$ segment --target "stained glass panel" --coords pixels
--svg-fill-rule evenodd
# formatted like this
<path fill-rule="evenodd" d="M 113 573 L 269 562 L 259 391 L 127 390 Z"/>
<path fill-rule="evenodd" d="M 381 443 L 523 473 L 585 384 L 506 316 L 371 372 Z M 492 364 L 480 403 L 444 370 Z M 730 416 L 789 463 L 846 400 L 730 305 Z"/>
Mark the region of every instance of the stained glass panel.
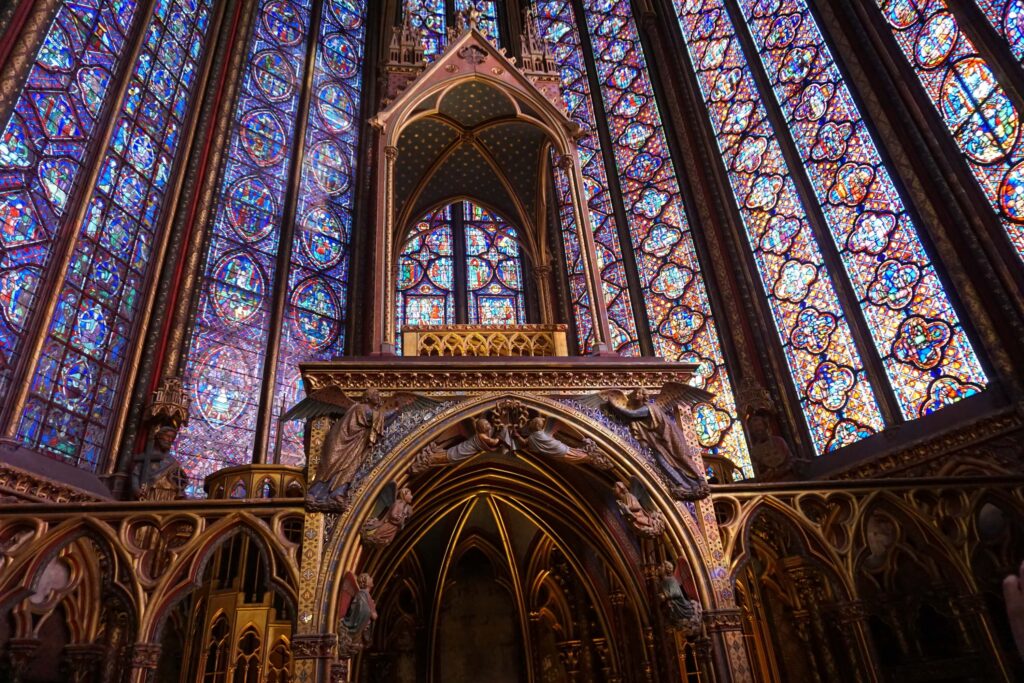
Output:
<path fill-rule="evenodd" d="M 686 3 L 675 1 L 679 21 L 703 94 L 757 267 L 816 452 L 822 452 L 848 444 L 846 435 L 866 436 L 884 427 L 880 411 L 815 237 L 733 29 L 721 0 Z M 855 425 L 857 429 L 849 432 L 844 426 Z"/>
<path fill-rule="evenodd" d="M 985 375 L 901 199 L 851 95 L 804 0 L 781 0 L 769 5 L 753 0 L 741 0 L 740 4 L 792 134 L 880 356 L 905 418 L 911 419 L 981 390 L 986 383 Z M 807 105 L 818 97 L 824 105 L 820 109 Z"/>
<path fill-rule="evenodd" d="M 285 322 L 280 341 L 274 417 L 301 399 L 299 362 L 330 359 L 344 354 L 350 246 L 355 188 L 353 177 L 358 151 L 366 9 L 366 0 L 328 0 L 323 8 L 312 82 L 313 99 L 307 121 L 305 147 L 292 251 Z M 281 439 L 280 462 L 300 465 L 304 457 L 301 422 L 286 423 Z M 277 419 L 272 423 L 272 444 L 277 442 Z"/>
<path fill-rule="evenodd" d="M 451 205 L 429 213 L 414 227 L 399 256 L 396 300 L 397 350 L 401 352 L 401 329 L 403 325 L 434 325 L 451 324 L 455 323 L 454 260 Z"/>
<path fill-rule="evenodd" d="M 447 14 L 445 0 L 405 0 L 405 12 L 413 27 L 421 31 L 426 58 L 440 53 L 446 43 L 446 20 Z"/>
<path fill-rule="evenodd" d="M 50 326 L 18 432 L 25 443 L 58 453 L 69 461 L 91 469 L 97 466 L 115 412 L 119 376 L 125 370 L 127 349 L 142 303 L 158 238 L 157 229 L 199 69 L 210 19 L 212 0 L 159 2 L 146 32 L 143 48 L 135 65 L 109 149 L 103 158 L 101 175 L 92 194 Z"/>
<path fill-rule="evenodd" d="M 497 5 L 495 0 L 454 0 L 454 7 L 456 12 L 463 12 L 469 9 L 471 6 L 476 8 L 480 13 L 478 21 L 478 27 L 481 32 L 492 41 L 500 45 L 501 39 L 499 30 Z"/>
<path fill-rule="evenodd" d="M 601 94 L 614 145 L 614 155 L 622 185 L 625 206 L 656 352 L 662 358 L 699 363 L 697 381 L 715 395 L 714 403 L 697 406 L 698 438 L 707 451 L 729 457 L 748 474 L 752 473 L 719 340 L 669 148 L 629 0 L 584 0 L 583 4 L 601 87 Z"/>
<path fill-rule="evenodd" d="M 569 0 L 541 0 L 537 5 L 538 34 L 553 46 L 554 56 L 560 68 L 562 95 L 569 115 L 581 128 L 584 133 L 577 143 L 591 223 L 611 330 L 612 348 L 626 355 L 639 354 L 638 335 L 617 230 L 591 96 L 586 67 Z M 566 171 L 555 166 L 555 180 L 563 246 L 566 256 L 573 313 L 582 352 L 590 351 L 592 323 L 570 187 Z"/>
<path fill-rule="evenodd" d="M 1021 138 L 1019 113 L 985 60 L 960 29 L 955 17 L 944 0 L 875 0 L 899 46 L 923 85 L 926 93 L 953 136 L 969 167 L 999 218 L 1019 256 L 1024 259 L 1024 142 Z"/>
<path fill-rule="evenodd" d="M 192 401 L 192 418 L 177 440 L 174 450 L 192 481 L 191 492 L 199 493 L 202 479 L 215 469 L 250 462 L 265 355 L 271 291 L 276 267 L 280 227 L 296 119 L 311 0 L 261 0 L 248 50 L 249 58 L 243 78 L 221 183 L 206 268 L 200 283 L 200 298 L 184 376 Z M 340 181 L 334 165 L 326 163 L 315 167 L 322 171 L 320 181 L 329 188 Z"/>
<path fill-rule="evenodd" d="M 995 29 L 1006 39 L 1014 56 L 1020 61 L 1024 61 L 1024 0 L 974 0 L 986 16 Z M 948 33 L 948 40 L 954 38 L 957 30 L 954 25 Z"/>
<path fill-rule="evenodd" d="M 125 0 L 109 0 L 85 3 L 61 3 L 38 52 L 23 89 L 0 136 L 0 401 L 6 396 L 11 374 L 22 351 L 22 334 L 37 300 L 38 286 L 51 260 L 54 239 L 65 217 L 69 197 L 80 180 L 91 142 L 100 130 L 99 117 L 108 107 L 111 80 L 123 70 L 122 63 L 127 47 L 127 34 L 137 16 L 137 2 Z"/>
<path fill-rule="evenodd" d="M 468 299 L 468 320 L 471 324 L 494 325 L 524 324 L 526 320 L 525 299 L 523 291 L 523 276 L 518 239 L 516 229 L 482 207 L 467 202 L 463 204 L 465 218 L 464 229 Z"/>

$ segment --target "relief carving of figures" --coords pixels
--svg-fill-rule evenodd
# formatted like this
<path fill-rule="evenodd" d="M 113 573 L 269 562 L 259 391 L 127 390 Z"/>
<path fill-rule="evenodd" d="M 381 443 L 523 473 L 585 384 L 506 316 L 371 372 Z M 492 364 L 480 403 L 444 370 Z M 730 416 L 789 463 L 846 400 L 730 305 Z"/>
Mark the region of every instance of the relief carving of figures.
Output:
<path fill-rule="evenodd" d="M 377 618 L 375 603 L 370 593 L 373 587 L 372 577 L 365 572 L 357 576 L 349 570 L 345 575 L 342 583 L 338 614 L 342 615 L 338 624 L 338 654 L 341 659 L 351 658 L 371 642 L 373 623 Z"/>
<path fill-rule="evenodd" d="M 597 395 L 597 404 L 606 406 L 612 413 L 628 424 L 631 432 L 636 439 L 650 448 L 669 481 L 673 497 L 682 500 L 696 500 L 706 497 L 710 491 L 704 475 L 695 465 L 691 447 L 687 441 L 685 432 L 675 415 L 678 405 L 707 401 L 708 393 L 682 384 L 667 382 L 658 395 L 651 398 L 645 389 L 638 389 L 628 395 L 619 390 L 604 391 Z"/>
<path fill-rule="evenodd" d="M 351 399 L 338 387 L 327 387 L 312 393 L 282 416 L 282 421 L 330 416 L 336 418 L 325 437 L 314 481 L 307 493 L 307 507 L 317 510 L 332 511 L 344 508 L 347 496 L 355 475 L 382 434 L 386 424 L 397 412 L 413 403 L 434 403 L 428 399 L 411 393 L 398 392 L 385 399 L 376 388 L 368 388 L 359 400 Z"/>
<path fill-rule="evenodd" d="M 462 462 L 479 454 L 495 452 L 502 446 L 508 447 L 513 444 L 511 437 L 506 428 L 498 433 L 491 421 L 484 417 L 478 417 L 473 420 L 474 432 L 472 436 L 448 448 L 443 448 L 434 442 L 429 445 L 416 457 L 411 467 L 411 473 L 416 474 L 421 473 L 432 467 L 444 466 Z"/>
<path fill-rule="evenodd" d="M 640 481 L 634 476 L 629 487 L 622 481 L 615 482 L 614 492 L 618 508 L 633 531 L 642 537 L 653 538 L 660 536 L 664 533 L 666 526 L 665 520 L 660 511 L 656 509 L 647 492 Z"/>
<path fill-rule="evenodd" d="M 399 488 L 393 483 L 387 486 L 378 500 L 378 506 L 385 509 L 379 516 L 364 523 L 361 529 L 361 536 L 364 542 L 375 547 L 383 547 L 390 544 L 414 511 L 412 493 L 410 489 L 405 486 Z"/>
<path fill-rule="evenodd" d="M 584 439 L 580 448 L 570 446 L 556 437 L 549 428 L 548 419 L 542 416 L 537 416 L 529 419 L 524 427 L 518 433 L 521 449 L 532 455 L 557 459 L 573 464 L 590 464 L 598 469 L 607 470 L 613 468 L 613 463 L 596 445 L 590 438 Z"/>
<path fill-rule="evenodd" d="M 687 595 L 696 595 L 696 589 L 692 582 L 688 567 L 684 559 L 680 558 L 674 565 L 671 561 L 662 562 L 659 573 L 659 597 L 667 620 L 672 628 L 681 630 L 688 639 L 700 637 L 702 633 L 702 609 L 699 602 Z"/>

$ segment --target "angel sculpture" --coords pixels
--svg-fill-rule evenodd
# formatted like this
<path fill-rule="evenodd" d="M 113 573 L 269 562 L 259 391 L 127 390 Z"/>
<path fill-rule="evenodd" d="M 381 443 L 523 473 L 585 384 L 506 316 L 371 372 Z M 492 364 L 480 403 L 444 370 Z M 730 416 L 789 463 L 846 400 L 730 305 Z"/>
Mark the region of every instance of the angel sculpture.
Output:
<path fill-rule="evenodd" d="M 614 486 L 614 491 L 618 507 L 621 512 L 634 532 L 643 537 L 654 538 L 663 534 L 665 530 L 665 521 L 660 511 L 654 507 L 653 503 L 640 481 L 634 476 L 629 487 L 623 481 L 617 481 Z"/>
<path fill-rule="evenodd" d="M 583 443 L 583 448 L 572 447 L 555 437 L 548 429 L 548 420 L 542 416 L 536 416 L 528 420 L 523 430 L 518 433 L 522 443 L 521 448 L 532 455 L 555 458 L 574 464 L 581 463 L 589 463 L 599 469 L 605 470 L 613 468 L 613 463 L 600 451 L 592 440 L 586 438 Z"/>
<path fill-rule="evenodd" d="M 670 561 L 663 562 L 660 568 L 659 596 L 666 616 L 671 626 L 682 631 L 686 637 L 691 639 L 700 637 L 702 633 L 702 610 L 699 602 L 687 596 L 696 594 L 696 589 L 693 584 L 687 564 L 683 558 L 679 558 L 675 565 Z"/>
<path fill-rule="evenodd" d="M 372 624 L 377 618 L 375 603 L 370 593 L 373 587 L 372 577 L 367 573 L 361 573 L 358 577 L 350 571 L 345 574 L 342 583 L 338 614 L 342 615 L 338 624 L 338 656 L 343 659 L 350 658 L 360 652 L 366 645 L 370 644 Z"/>
<path fill-rule="evenodd" d="M 484 452 L 493 452 L 498 450 L 501 445 L 514 448 L 511 436 L 504 431 L 496 436 L 494 427 L 490 420 L 483 417 L 479 417 L 473 420 L 474 434 L 470 437 L 448 448 L 443 448 L 435 443 L 429 444 L 416 458 L 411 468 L 412 474 L 419 474 L 432 467 L 443 466 L 460 462 Z"/>
<path fill-rule="evenodd" d="M 386 422 L 400 410 L 415 402 L 434 403 L 430 400 L 412 393 L 398 392 L 384 400 L 376 388 L 367 389 L 360 400 L 353 400 L 337 387 L 328 387 L 312 393 L 282 416 L 282 421 L 327 416 L 339 417 L 331 426 L 324 440 L 314 482 L 310 487 L 307 496 L 307 504 L 315 509 L 330 510 L 344 507 L 344 500 L 354 476 L 383 432 Z"/>
<path fill-rule="evenodd" d="M 391 543 L 413 513 L 412 498 L 412 492 L 406 485 L 396 490 L 396 484 L 390 483 L 378 499 L 377 507 L 384 507 L 384 511 L 376 517 L 364 523 L 361 529 L 361 534 L 363 541 L 372 546 L 383 547 Z"/>
<path fill-rule="evenodd" d="M 700 389 L 673 382 L 665 383 L 660 393 L 650 401 L 647 391 L 641 388 L 628 395 L 619 390 L 606 390 L 597 395 L 599 402 L 608 406 L 612 412 L 628 422 L 631 433 L 639 441 L 649 447 L 670 481 L 670 490 L 675 498 L 683 500 L 696 500 L 706 497 L 710 491 L 704 475 L 695 467 L 691 451 L 682 426 L 673 414 L 680 403 L 691 404 L 707 401 L 710 395 Z"/>

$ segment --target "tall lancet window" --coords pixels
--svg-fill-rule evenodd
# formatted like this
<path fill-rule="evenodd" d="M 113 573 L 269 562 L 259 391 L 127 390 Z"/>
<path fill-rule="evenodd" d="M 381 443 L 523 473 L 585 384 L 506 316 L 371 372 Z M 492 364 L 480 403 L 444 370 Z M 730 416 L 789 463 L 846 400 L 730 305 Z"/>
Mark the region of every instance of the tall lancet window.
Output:
<path fill-rule="evenodd" d="M 158 3 L 147 20 L 140 53 L 129 75 L 123 101 L 114 114 L 112 137 L 100 158 L 98 178 L 79 204 L 81 220 L 74 228 L 66 270 L 56 274 L 58 285 L 45 296 L 52 296 L 53 316 L 44 323 L 45 336 L 39 357 L 29 377 L 27 398 L 17 434 L 26 445 L 55 453 L 74 464 L 95 470 L 109 446 L 110 431 L 126 407 L 120 396 L 124 388 L 124 375 L 139 345 L 133 343 L 145 312 L 152 263 L 158 262 L 167 234 L 159 229 L 167 195 L 188 125 L 190 108 L 206 48 L 213 3 L 177 1 Z M 134 2 L 91 8 L 77 4 L 62 7 L 40 53 L 59 72 L 77 70 L 73 81 L 60 76 L 46 80 L 50 87 L 75 84 L 63 93 L 51 91 L 45 96 L 51 103 L 43 129 L 69 142 L 52 144 L 36 136 L 33 144 L 44 143 L 39 152 L 60 154 L 55 159 L 37 159 L 40 179 L 57 216 L 67 208 L 84 159 L 84 145 L 102 110 L 104 95 L 113 88 L 115 53 L 125 47 L 125 35 L 136 16 Z M 49 244 L 35 243 L 34 257 L 41 266 Z M 75 45 L 88 44 L 83 55 L 75 55 Z"/>
<path fill-rule="evenodd" d="M 428 58 L 441 52 L 447 43 L 447 30 L 449 26 L 456 25 L 457 21 L 454 15 L 474 9 L 479 13 L 477 27 L 487 37 L 500 45 L 501 41 L 499 3 L 495 0 L 405 0 L 403 8 L 404 16 L 408 18 L 413 27 L 419 29 L 422 33 L 425 54 Z"/>
<path fill-rule="evenodd" d="M 811 184 L 878 353 L 905 419 L 914 419 L 981 391 L 987 381 L 961 323 L 920 240 L 916 224 L 908 212 L 807 5 L 806 0 L 780 0 L 772 10 L 753 0 L 739 2 Z M 821 113 L 805 105 L 819 95 L 829 101 Z"/>
<path fill-rule="evenodd" d="M 430 212 L 418 221 L 406 239 L 399 259 L 396 301 L 396 324 L 399 336 L 403 325 L 441 325 L 461 322 L 478 325 L 511 325 L 527 323 L 526 298 L 524 288 L 524 268 L 517 229 L 494 212 L 471 202 L 458 202 Z"/>
<path fill-rule="evenodd" d="M 277 433 L 273 416 L 293 402 L 299 390 L 296 365 L 303 360 L 330 358 L 343 351 L 353 200 L 353 178 L 358 137 L 366 3 L 326 0 L 314 13 L 312 0 L 260 0 L 257 8 L 224 168 L 184 378 L 192 396 L 193 418 L 176 443 L 176 454 L 186 467 L 195 491 L 204 476 L 219 468 L 251 461 L 253 457 L 297 463 L 302 457 L 298 431 L 290 426 Z M 303 88 L 311 88 L 308 111 L 300 110 Z M 261 387 L 269 383 L 273 391 L 261 396 Z M 254 454 L 258 437 L 266 450 Z M 271 327 L 271 319 L 282 312 L 279 324 Z M 310 45 L 317 52 L 308 60 Z M 291 232 L 290 244 L 281 239 Z"/>
<path fill-rule="evenodd" d="M 875 0 L 895 39 L 962 153 L 967 164 L 999 218 L 1018 256 L 1024 259 L 1024 138 L 1021 134 L 1020 114 L 984 58 L 960 28 L 956 18 L 944 0 Z"/>
<path fill-rule="evenodd" d="M 1014 56 L 1020 61 L 1024 61 L 1024 0 L 974 0 L 996 30 L 1006 39 Z"/>
<path fill-rule="evenodd" d="M 62 3 L 37 53 L 27 80 L 0 135 L 0 324 L 0 403 L 7 400 L 13 373 L 25 350 L 25 331 L 40 300 L 39 286 L 54 258 L 54 243 L 73 208 L 68 201 L 88 174 L 89 150 L 103 129 L 100 120 L 116 106 L 118 79 L 125 71 L 125 54 L 130 51 L 129 36 L 140 17 L 138 3 L 110 0 L 91 4 Z"/>

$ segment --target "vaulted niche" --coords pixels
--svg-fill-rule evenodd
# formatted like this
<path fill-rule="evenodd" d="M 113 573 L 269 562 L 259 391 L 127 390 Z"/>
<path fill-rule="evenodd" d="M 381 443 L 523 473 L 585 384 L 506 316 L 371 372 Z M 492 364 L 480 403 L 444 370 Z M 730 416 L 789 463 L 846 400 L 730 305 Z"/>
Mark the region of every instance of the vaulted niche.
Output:
<path fill-rule="evenodd" d="M 596 350 L 607 349 L 608 328 L 603 296 L 591 296 L 600 290 L 592 232 L 586 205 L 575 144 L 581 129 L 567 118 L 559 91 L 557 70 L 540 42 L 525 41 L 522 65 L 514 63 L 471 26 L 428 66 L 416 50 L 419 40 L 400 29 L 394 37 L 387 65 L 386 106 L 372 121 L 379 130 L 378 207 L 375 273 L 379 273 L 376 293 L 374 347 L 385 353 L 397 352 L 403 326 L 464 324 L 482 326 L 565 323 L 556 312 L 553 264 L 563 262 L 562 255 L 553 253 L 550 233 L 553 178 L 563 179 L 573 191 L 572 212 L 562 217 L 578 246 L 580 267 L 571 286 L 585 293 L 593 323 L 588 329 Z"/>

